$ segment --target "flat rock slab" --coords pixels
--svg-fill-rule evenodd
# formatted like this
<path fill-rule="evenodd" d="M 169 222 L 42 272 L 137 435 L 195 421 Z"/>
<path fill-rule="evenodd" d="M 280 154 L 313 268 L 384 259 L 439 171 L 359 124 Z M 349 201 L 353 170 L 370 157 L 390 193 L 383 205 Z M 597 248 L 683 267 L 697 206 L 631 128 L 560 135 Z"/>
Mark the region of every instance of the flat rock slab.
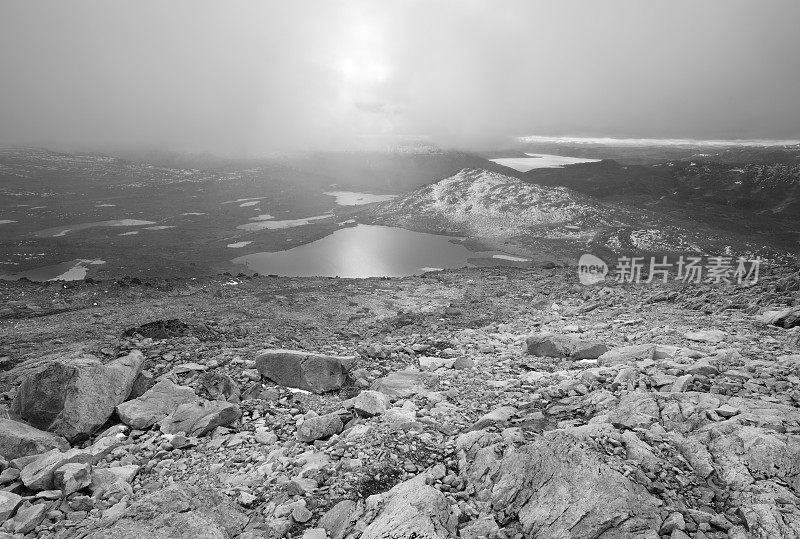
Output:
<path fill-rule="evenodd" d="M 13 460 L 21 457 L 40 454 L 52 449 L 67 450 L 70 446 L 65 438 L 36 428 L 22 422 L 0 418 L 0 455 L 7 460 Z"/>
<path fill-rule="evenodd" d="M 398 371 L 390 374 L 385 377 L 377 379 L 373 384 L 371 389 L 378 391 L 392 398 L 407 398 L 417 395 L 424 395 L 430 392 L 427 386 L 435 384 L 439 380 L 438 376 L 432 373 L 421 372 L 415 369 L 407 369 L 409 370 Z"/>
<path fill-rule="evenodd" d="M 346 381 L 348 372 L 355 360 L 355 356 L 333 356 L 302 351 L 279 349 L 262 351 L 255 359 L 257 369 L 261 375 L 280 385 L 301 389 L 319 394 L 340 389 Z"/>
<path fill-rule="evenodd" d="M 541 333 L 527 336 L 525 346 L 527 354 L 542 357 L 568 358 L 572 360 L 591 359 L 596 359 L 608 350 L 606 345 L 598 341 L 581 339 L 571 335 L 561 335 L 546 333 Z"/>
<path fill-rule="evenodd" d="M 191 387 L 177 385 L 169 380 L 165 379 L 160 381 L 138 398 L 119 404 L 116 409 L 121 420 L 126 424 L 137 429 L 146 429 L 172 413 L 179 405 L 199 401 L 200 399 Z"/>
<path fill-rule="evenodd" d="M 13 413 L 37 428 L 61 435 L 71 442 L 84 440 L 105 423 L 114 411 L 115 407 L 127 399 L 144 363 L 144 355 L 136 349 L 129 354 L 104 365 L 93 355 L 54 361 L 41 370 L 27 377 L 19 387 L 12 409 Z"/>
<path fill-rule="evenodd" d="M 598 359 L 598 365 L 605 366 L 611 366 L 625 364 L 643 360 L 653 360 L 656 352 L 656 346 L 651 344 L 644 344 L 642 345 L 636 345 L 617 347 L 610 350 L 602 354 Z"/>

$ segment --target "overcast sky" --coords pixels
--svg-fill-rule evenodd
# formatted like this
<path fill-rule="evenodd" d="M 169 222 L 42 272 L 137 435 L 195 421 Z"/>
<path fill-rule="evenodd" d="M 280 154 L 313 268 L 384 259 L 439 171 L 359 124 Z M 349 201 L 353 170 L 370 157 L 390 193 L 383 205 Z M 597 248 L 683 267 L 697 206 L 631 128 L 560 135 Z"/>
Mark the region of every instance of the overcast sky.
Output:
<path fill-rule="evenodd" d="M 501 145 L 506 136 L 522 135 L 705 138 L 800 138 L 800 0 L 585 1 L 429 0 L 343 2 L 337 1 L 160 1 L 60 0 L 56 2 L 0 0 L 0 144 L 33 144 L 70 149 L 127 147 L 257 153 L 296 148 L 336 147 L 375 136 L 426 136 L 445 146 Z"/>

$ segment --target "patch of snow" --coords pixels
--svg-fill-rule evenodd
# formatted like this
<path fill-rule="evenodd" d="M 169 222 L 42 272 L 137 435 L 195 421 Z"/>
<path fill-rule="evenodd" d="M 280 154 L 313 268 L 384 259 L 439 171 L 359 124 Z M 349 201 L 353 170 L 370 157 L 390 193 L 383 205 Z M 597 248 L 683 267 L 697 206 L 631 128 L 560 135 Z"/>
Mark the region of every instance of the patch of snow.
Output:
<path fill-rule="evenodd" d="M 361 205 L 386 201 L 396 198 L 397 195 L 379 195 L 375 194 L 346 191 L 329 191 L 322 194 L 334 197 L 337 205 L 346 206 Z"/>
<path fill-rule="evenodd" d="M 315 216 L 306 218 L 289 220 L 280 220 L 276 221 L 272 220 L 265 220 L 257 222 L 244 224 L 237 227 L 239 229 L 249 231 L 255 231 L 267 229 L 271 230 L 291 228 L 301 226 L 307 225 L 314 221 L 334 217 L 330 214 L 324 214 L 326 215 Z"/>
<path fill-rule="evenodd" d="M 515 262 L 529 262 L 530 260 L 525 258 L 512 256 L 503 254 L 494 254 L 491 258 L 505 260 Z"/>

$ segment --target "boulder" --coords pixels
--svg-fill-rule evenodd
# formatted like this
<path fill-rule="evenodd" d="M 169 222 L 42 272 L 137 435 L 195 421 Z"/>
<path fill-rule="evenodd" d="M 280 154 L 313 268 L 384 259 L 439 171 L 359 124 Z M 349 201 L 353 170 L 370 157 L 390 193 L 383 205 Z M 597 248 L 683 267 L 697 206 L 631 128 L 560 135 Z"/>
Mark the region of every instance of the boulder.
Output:
<path fill-rule="evenodd" d="M 73 462 L 64 465 L 56 469 L 53 476 L 53 484 L 55 488 L 60 489 L 65 497 L 88 486 L 92 481 L 92 466 L 88 463 Z"/>
<path fill-rule="evenodd" d="M 791 308 L 773 311 L 768 311 L 759 316 L 758 320 L 765 323 L 788 329 L 795 327 L 800 326 L 800 307 L 789 307 Z"/>
<path fill-rule="evenodd" d="M 315 440 L 328 437 L 332 435 L 340 433 L 344 427 L 343 423 L 339 415 L 334 413 L 324 415 L 305 419 L 301 425 L 297 429 L 296 435 L 298 440 L 305 442 L 311 442 Z"/>
<path fill-rule="evenodd" d="M 78 448 L 74 448 L 63 452 L 55 449 L 43 454 L 38 458 L 24 467 L 21 471 L 20 478 L 25 486 L 33 490 L 43 490 L 52 489 L 54 485 L 55 471 L 67 464 L 73 463 L 86 464 L 92 464 L 94 460 L 92 456 L 88 451 Z"/>
<path fill-rule="evenodd" d="M 322 516 L 319 520 L 318 525 L 328 533 L 330 539 L 343 539 L 351 527 L 355 519 L 356 509 L 356 502 L 352 500 L 342 500 L 335 505 Z"/>
<path fill-rule="evenodd" d="M 86 539 L 226 539 L 240 536 L 249 518 L 222 493 L 215 490 L 185 483 L 177 483 L 146 495 L 132 504 L 124 510 L 118 519 L 109 525 L 96 524 L 86 530 Z"/>
<path fill-rule="evenodd" d="M 438 490 L 425 484 L 426 475 L 420 475 L 395 486 L 385 493 L 369 496 L 366 501 L 365 514 L 356 525 L 356 529 L 364 529 L 359 539 L 384 539 L 389 537 L 430 539 L 455 537 L 455 519 L 451 519 L 450 505 L 446 497 Z"/>
<path fill-rule="evenodd" d="M 198 381 L 202 386 L 208 396 L 212 400 L 223 400 L 236 403 L 240 402 L 241 391 L 237 383 L 228 375 L 215 371 L 209 371 L 203 373 L 198 377 Z"/>
<path fill-rule="evenodd" d="M 13 515 L 17 508 L 22 502 L 22 497 L 17 494 L 11 492 L 0 490 L 0 523 L 3 523 Z"/>
<path fill-rule="evenodd" d="M 470 522 L 459 530 L 459 537 L 462 539 L 481 539 L 495 535 L 500 529 L 492 515 L 489 515 Z"/>
<path fill-rule="evenodd" d="M 12 529 L 15 534 L 26 534 L 34 530 L 44 519 L 48 511 L 51 507 L 51 503 L 41 503 L 33 505 L 25 506 L 19 508 L 12 520 Z"/>
<path fill-rule="evenodd" d="M 432 356 L 423 356 L 418 359 L 421 370 L 432 371 L 441 368 L 452 368 L 455 362 L 455 358 L 443 358 Z"/>
<path fill-rule="evenodd" d="M 138 350 L 104 365 L 93 355 L 54 361 L 42 370 L 27 377 L 19 387 L 13 406 L 13 413 L 37 428 L 63 436 L 71 442 L 84 440 L 105 423 L 114 411 L 115 407 L 126 400 L 144 363 L 144 356 Z"/>
<path fill-rule="evenodd" d="M 255 360 L 256 367 L 262 376 L 280 385 L 301 389 L 317 393 L 322 393 L 340 389 L 345 383 L 349 369 L 355 361 L 355 356 L 332 356 L 307 352 L 281 349 L 261 351 Z"/>
<path fill-rule="evenodd" d="M 180 405 L 195 402 L 200 400 L 191 387 L 177 385 L 167 379 L 160 381 L 138 398 L 120 404 L 116 407 L 117 413 L 124 423 L 136 429 L 146 429 L 172 413 Z"/>
<path fill-rule="evenodd" d="M 574 336 L 545 333 L 528 335 L 525 342 L 526 354 L 543 357 L 568 358 L 573 360 L 590 359 L 596 359 L 608 350 L 605 344 L 598 341 L 584 340 Z"/>
<path fill-rule="evenodd" d="M 127 465 L 122 466 L 103 468 L 94 468 L 91 480 L 89 487 L 93 495 L 97 498 L 102 498 L 103 492 L 116 487 L 120 484 L 125 483 L 130 484 L 139 471 L 139 465 Z"/>
<path fill-rule="evenodd" d="M 656 346 L 651 344 L 643 344 L 641 345 L 636 345 L 617 347 L 610 350 L 599 356 L 598 361 L 598 365 L 605 366 L 612 366 L 630 363 L 642 360 L 653 360 L 656 350 Z"/>
<path fill-rule="evenodd" d="M 49 432 L 43 431 L 22 422 L 0 418 L 0 457 L 11 460 L 26 456 L 40 454 L 53 449 L 65 450 L 69 449 L 69 444 L 65 438 Z"/>
<path fill-rule="evenodd" d="M 204 401 L 203 400 L 179 405 L 174 411 L 159 422 L 160 429 L 163 433 L 170 434 L 182 432 L 190 436 L 201 436 L 210 432 L 220 426 L 226 426 L 237 420 L 241 415 L 241 411 L 238 405 L 221 401 Z"/>
<path fill-rule="evenodd" d="M 653 394 L 642 391 L 633 391 L 624 395 L 620 400 L 617 406 L 612 409 L 609 420 L 614 426 L 631 429 L 638 428 L 647 428 L 652 424 L 658 421 L 660 417 L 658 404 Z"/>
<path fill-rule="evenodd" d="M 366 416 L 374 416 L 379 415 L 385 412 L 390 404 L 390 400 L 388 396 L 378 391 L 370 390 L 360 392 L 354 399 L 354 409 L 359 413 Z"/>
<path fill-rule="evenodd" d="M 520 447 L 505 447 L 501 436 L 483 431 L 461 435 L 457 441 L 458 455 L 462 472 L 475 492 L 476 498 L 487 502 L 498 522 L 519 521 L 524 537 L 656 537 L 661 521 L 659 510 L 662 502 L 648 493 L 646 489 L 604 462 L 596 450 L 586 445 L 575 428 L 546 432 L 542 437 Z"/>
<path fill-rule="evenodd" d="M 470 430 L 481 430 L 491 426 L 507 423 L 510 419 L 518 413 L 518 408 L 511 406 L 501 406 L 481 416 L 471 428 Z"/>

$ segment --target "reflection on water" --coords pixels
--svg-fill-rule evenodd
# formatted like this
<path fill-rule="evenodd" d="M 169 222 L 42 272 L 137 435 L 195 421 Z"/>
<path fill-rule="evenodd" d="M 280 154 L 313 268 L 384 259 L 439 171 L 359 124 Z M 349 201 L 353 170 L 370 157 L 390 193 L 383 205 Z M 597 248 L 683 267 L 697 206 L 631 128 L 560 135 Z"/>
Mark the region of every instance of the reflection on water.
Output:
<path fill-rule="evenodd" d="M 396 195 L 380 195 L 368 193 L 363 193 L 347 191 L 330 191 L 323 194 L 334 197 L 337 205 L 344 206 L 361 205 L 386 201 L 396 198 Z"/>
<path fill-rule="evenodd" d="M 0 274 L 0 280 L 15 280 L 24 277 L 33 281 L 54 281 L 58 280 L 67 281 L 81 280 L 85 278 L 88 272 L 89 266 L 105 264 L 105 261 L 100 259 L 78 259 L 58 264 L 47 266 L 13 274 Z"/>
<path fill-rule="evenodd" d="M 285 276 L 335 276 L 355 278 L 383 276 L 401 276 L 421 273 L 442 268 L 455 268 L 472 265 L 468 259 L 482 256 L 489 259 L 492 253 L 473 253 L 459 242 L 453 242 L 448 236 L 420 233 L 392 227 L 368 225 L 359 225 L 341 230 L 317 241 L 284 251 L 256 253 L 235 258 L 232 262 L 245 265 L 249 270 L 263 274 L 275 274 Z"/>
<path fill-rule="evenodd" d="M 530 157 L 522 158 L 510 158 L 490 159 L 495 163 L 523 172 L 539 168 L 564 168 L 562 166 L 583 163 L 598 162 L 598 159 L 590 159 L 569 157 L 546 154 L 539 154 L 525 153 Z"/>
<path fill-rule="evenodd" d="M 118 220 L 112 220 L 96 222 L 76 224 L 50 228 L 39 231 L 34 234 L 39 237 L 61 237 L 73 232 L 90 228 L 99 227 L 122 227 L 135 226 L 152 225 L 156 223 L 151 221 L 132 219 L 122 219 Z"/>

